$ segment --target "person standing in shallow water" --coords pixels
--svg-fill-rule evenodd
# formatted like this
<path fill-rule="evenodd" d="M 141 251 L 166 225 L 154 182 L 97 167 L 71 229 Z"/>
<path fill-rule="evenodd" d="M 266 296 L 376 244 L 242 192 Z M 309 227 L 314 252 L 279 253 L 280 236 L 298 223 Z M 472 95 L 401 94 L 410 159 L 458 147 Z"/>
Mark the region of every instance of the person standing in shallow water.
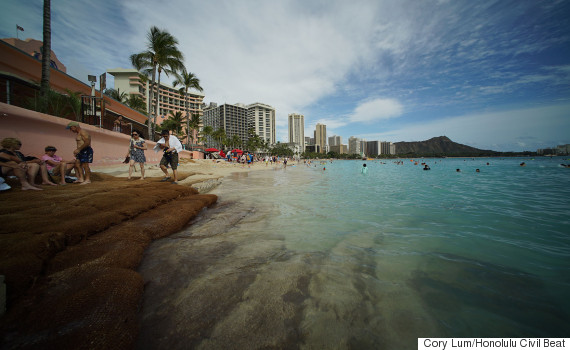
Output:
<path fill-rule="evenodd" d="M 147 148 L 145 140 L 141 138 L 139 133 L 136 131 L 132 131 L 132 137 L 130 141 L 129 152 L 128 150 L 127 156 L 130 156 L 130 163 L 128 176 L 128 180 L 131 180 L 132 172 L 135 167 L 135 163 L 139 163 L 141 171 L 141 176 L 140 180 L 144 180 L 144 164 L 146 161 L 145 153 L 144 152 Z"/>
<path fill-rule="evenodd" d="M 73 183 L 87 184 L 91 183 L 90 177 L 91 173 L 89 164 L 93 162 L 93 156 L 94 152 L 91 146 L 91 138 L 88 132 L 81 128 L 78 122 L 70 122 L 66 128 L 77 134 L 76 139 L 77 147 L 73 152 L 76 158 L 76 169 L 79 169 L 78 176 L 78 180 Z"/>

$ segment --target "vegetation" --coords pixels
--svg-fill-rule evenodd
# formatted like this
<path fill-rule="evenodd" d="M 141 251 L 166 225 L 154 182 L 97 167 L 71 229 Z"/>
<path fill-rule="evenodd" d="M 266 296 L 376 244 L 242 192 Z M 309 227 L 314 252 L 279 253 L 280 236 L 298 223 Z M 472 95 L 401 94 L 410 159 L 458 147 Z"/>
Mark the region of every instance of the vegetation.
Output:
<path fill-rule="evenodd" d="M 174 80 L 173 85 L 175 87 L 181 84 L 182 88 L 179 90 L 181 94 L 184 94 L 185 101 L 187 129 L 189 131 L 196 130 L 197 126 L 195 128 L 191 127 L 190 114 L 189 109 L 188 94 L 188 90 L 191 88 L 195 89 L 201 92 L 203 89 L 200 85 L 199 79 L 192 73 L 183 68 L 181 73 L 179 74 L 175 72 L 176 79 Z M 190 136 L 187 140 L 188 147 L 190 143 Z"/>
<path fill-rule="evenodd" d="M 143 114 L 147 114 L 146 108 L 146 104 L 144 100 L 139 96 L 138 95 L 130 94 L 127 98 L 125 102 L 126 105 L 135 110 Z"/>
<path fill-rule="evenodd" d="M 286 144 L 285 144 L 278 142 L 273 146 L 269 150 L 270 155 L 275 156 L 281 156 L 292 157 L 294 154 L 293 150 Z"/>
<path fill-rule="evenodd" d="M 179 71 L 183 68 L 183 55 L 178 49 L 178 40 L 168 32 L 152 26 L 147 35 L 147 50 L 130 56 L 131 62 L 133 66 L 147 76 L 151 75 L 150 94 L 149 101 L 155 103 L 154 107 L 148 115 L 149 120 L 154 117 L 154 125 L 156 123 L 159 111 L 158 105 L 160 89 L 159 91 L 161 73 L 164 71 L 167 75 L 174 72 Z M 150 136 L 154 131 L 151 127 L 152 123 L 148 123 Z M 158 71 L 158 83 L 156 84 L 156 77 Z"/>
<path fill-rule="evenodd" d="M 183 117 L 182 112 L 178 111 L 175 114 L 171 111 L 168 118 L 161 125 L 162 129 L 165 130 L 169 130 L 173 132 L 178 136 L 180 136 L 184 133 L 182 131 L 183 121 Z"/>
<path fill-rule="evenodd" d="M 225 146 L 227 138 L 225 130 L 222 128 L 220 128 L 216 130 L 211 134 L 212 137 L 216 142 L 217 147 L 221 149 L 222 148 Z"/>
<path fill-rule="evenodd" d="M 206 147 L 206 140 L 209 138 L 207 137 L 211 137 L 213 133 L 214 132 L 212 127 L 210 126 L 205 126 L 202 131 L 202 139 L 204 139 L 204 143 Z"/>
<path fill-rule="evenodd" d="M 75 120 L 80 121 L 81 103 L 81 92 L 73 92 L 67 89 L 66 90 L 66 94 L 62 94 L 53 90 L 49 89 L 43 97 L 40 93 L 35 95 L 35 97 L 29 98 L 24 102 L 24 107 L 31 110 L 55 116 L 66 118 L 73 116 Z"/>
<path fill-rule="evenodd" d="M 201 121 L 200 118 L 199 114 L 192 114 L 192 118 L 187 122 L 187 126 L 186 131 L 188 135 L 188 139 L 192 139 L 192 144 L 194 144 L 194 131 L 198 129 Z"/>
<path fill-rule="evenodd" d="M 113 99 L 121 103 L 125 104 L 128 98 L 127 93 L 125 92 L 120 92 L 120 91 L 113 88 L 109 88 L 104 91 L 104 94 Z"/>

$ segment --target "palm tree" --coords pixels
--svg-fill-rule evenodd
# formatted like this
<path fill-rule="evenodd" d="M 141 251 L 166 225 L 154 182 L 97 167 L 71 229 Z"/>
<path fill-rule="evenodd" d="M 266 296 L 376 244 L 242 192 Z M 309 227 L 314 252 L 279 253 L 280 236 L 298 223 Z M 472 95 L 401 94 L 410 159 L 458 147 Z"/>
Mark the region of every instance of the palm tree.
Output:
<path fill-rule="evenodd" d="M 163 129 L 167 129 L 173 131 L 179 136 L 182 131 L 183 117 L 182 112 L 178 111 L 174 114 L 171 110 L 169 116 L 162 124 Z"/>
<path fill-rule="evenodd" d="M 43 17 L 43 34 L 42 59 L 42 73 L 40 91 L 40 96 L 45 99 L 48 94 L 50 89 L 50 74 L 51 52 L 51 5 L 50 0 L 44 0 Z"/>
<path fill-rule="evenodd" d="M 211 126 L 205 126 L 202 131 L 203 138 L 204 137 L 207 141 L 208 137 L 212 136 L 213 132 L 213 127 Z"/>
<path fill-rule="evenodd" d="M 212 133 L 212 137 L 217 141 L 218 147 L 222 148 L 225 138 L 226 140 L 226 133 L 224 129 L 222 128 L 220 128 L 218 129 Z"/>
<path fill-rule="evenodd" d="M 230 139 L 230 144 L 234 149 L 240 147 L 241 143 L 242 143 L 241 138 L 237 135 L 234 134 Z"/>
<path fill-rule="evenodd" d="M 104 94 L 123 104 L 127 102 L 128 97 L 126 92 L 121 92 L 117 89 L 111 88 L 109 88 L 104 91 Z"/>
<path fill-rule="evenodd" d="M 190 127 L 190 119 L 188 97 L 188 89 L 193 88 L 201 92 L 204 90 L 200 85 L 200 81 L 193 73 L 189 72 L 184 68 L 180 74 L 176 74 L 176 78 L 173 83 L 173 86 L 181 85 L 180 93 L 184 93 L 185 98 L 185 102 L 187 125 L 187 130 L 192 130 Z M 190 140 L 188 137 L 187 144 L 189 147 Z"/>
<path fill-rule="evenodd" d="M 130 56 L 131 62 L 134 67 L 145 75 L 151 75 L 149 103 L 155 102 L 154 112 L 151 107 L 148 116 L 149 121 L 154 115 L 154 124 L 156 124 L 157 115 L 159 111 L 158 109 L 159 91 L 161 72 L 164 70 L 166 74 L 179 70 L 183 68 L 183 54 L 177 49 L 178 40 L 169 33 L 153 26 L 147 35 L 147 50 Z M 151 123 L 149 122 L 149 135 L 153 134 L 151 127 Z M 157 70 L 158 72 L 158 82 L 155 86 Z M 153 92 L 156 88 L 156 97 Z"/>
<path fill-rule="evenodd" d="M 192 144 L 194 144 L 194 131 L 198 129 L 200 124 L 200 118 L 199 114 L 192 114 L 192 117 L 189 122 L 188 126 L 186 130 L 188 136 L 192 138 Z"/>
<path fill-rule="evenodd" d="M 143 99 L 139 96 L 134 94 L 130 94 L 126 100 L 126 104 L 131 108 L 143 114 L 146 114 L 146 104 Z"/>

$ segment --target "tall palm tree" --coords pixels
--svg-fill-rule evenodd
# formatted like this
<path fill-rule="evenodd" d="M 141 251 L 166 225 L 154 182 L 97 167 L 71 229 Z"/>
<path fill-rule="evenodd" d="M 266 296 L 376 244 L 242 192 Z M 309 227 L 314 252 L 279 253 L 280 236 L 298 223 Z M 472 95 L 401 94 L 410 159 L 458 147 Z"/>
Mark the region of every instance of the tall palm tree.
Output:
<path fill-rule="evenodd" d="M 42 58 L 42 73 L 40 89 L 40 95 L 42 98 L 46 98 L 50 89 L 50 74 L 51 52 L 51 4 L 50 0 L 44 0 L 43 17 L 43 35 Z"/>
<path fill-rule="evenodd" d="M 176 73 L 176 78 L 173 83 L 174 88 L 179 85 L 182 86 L 179 91 L 184 94 L 185 99 L 185 103 L 187 124 L 186 126 L 188 131 L 192 130 L 190 127 L 190 118 L 188 96 L 188 90 L 191 88 L 195 89 L 201 92 L 204 90 L 200 85 L 200 82 L 196 75 L 188 71 L 184 68 L 180 74 Z M 190 143 L 190 137 L 187 140 L 187 147 Z"/>
<path fill-rule="evenodd" d="M 163 71 L 168 74 L 173 71 L 177 71 L 183 68 L 183 55 L 178 49 L 178 40 L 165 30 L 161 30 L 155 26 L 152 26 L 147 35 L 147 50 L 130 56 L 131 62 L 134 67 L 145 75 L 151 75 L 149 103 L 155 103 L 154 112 L 151 107 L 148 115 L 149 121 L 154 116 L 154 124 L 156 124 L 157 115 L 159 111 L 158 107 L 160 79 L 161 73 Z M 153 134 L 151 127 L 151 123 L 149 122 L 149 135 Z M 158 83 L 155 84 L 157 71 L 158 73 Z"/>

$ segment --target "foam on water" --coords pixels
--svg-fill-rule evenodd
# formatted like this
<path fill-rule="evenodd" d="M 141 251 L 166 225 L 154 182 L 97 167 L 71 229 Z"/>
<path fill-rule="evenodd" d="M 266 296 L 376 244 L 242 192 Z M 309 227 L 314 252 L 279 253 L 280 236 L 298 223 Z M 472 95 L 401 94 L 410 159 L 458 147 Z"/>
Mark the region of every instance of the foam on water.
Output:
<path fill-rule="evenodd" d="M 147 283 L 141 318 L 140 348 L 222 348 L 230 344 L 235 348 L 284 347 L 315 348 L 390 348 L 415 347 L 417 337 L 546 337 L 565 336 L 570 326 L 570 223 L 569 218 L 570 170 L 558 166 L 559 160 L 542 159 L 526 160 L 527 167 L 519 167 L 520 159 L 426 159 L 432 170 L 427 171 L 407 160 L 401 166 L 389 161 L 367 161 L 368 174 L 360 174 L 361 161 L 340 161 L 309 167 L 300 166 L 272 171 L 234 174 L 214 192 L 220 196 L 218 206 L 206 211 L 186 231 L 151 244 L 140 269 Z"/>

